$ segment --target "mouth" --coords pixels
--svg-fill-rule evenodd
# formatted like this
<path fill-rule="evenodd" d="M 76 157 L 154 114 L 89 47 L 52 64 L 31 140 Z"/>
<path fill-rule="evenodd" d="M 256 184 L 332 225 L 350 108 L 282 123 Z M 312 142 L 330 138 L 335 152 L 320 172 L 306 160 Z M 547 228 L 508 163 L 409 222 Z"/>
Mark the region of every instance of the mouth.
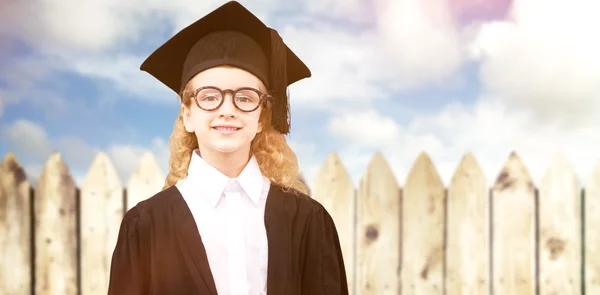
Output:
<path fill-rule="evenodd" d="M 212 129 L 219 131 L 226 132 L 230 132 L 237 131 L 241 129 L 241 127 L 229 126 L 213 126 Z"/>

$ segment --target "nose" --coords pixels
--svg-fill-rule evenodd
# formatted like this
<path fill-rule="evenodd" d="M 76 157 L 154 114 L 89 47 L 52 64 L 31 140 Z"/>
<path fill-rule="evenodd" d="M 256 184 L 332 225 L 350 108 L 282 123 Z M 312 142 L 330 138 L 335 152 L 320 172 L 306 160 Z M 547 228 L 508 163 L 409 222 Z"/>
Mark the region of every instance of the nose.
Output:
<path fill-rule="evenodd" d="M 228 116 L 230 117 L 235 115 L 236 114 L 236 110 L 235 106 L 233 102 L 233 98 L 232 94 L 228 93 L 226 94 L 225 94 L 223 103 L 221 106 L 218 110 L 220 116 Z"/>

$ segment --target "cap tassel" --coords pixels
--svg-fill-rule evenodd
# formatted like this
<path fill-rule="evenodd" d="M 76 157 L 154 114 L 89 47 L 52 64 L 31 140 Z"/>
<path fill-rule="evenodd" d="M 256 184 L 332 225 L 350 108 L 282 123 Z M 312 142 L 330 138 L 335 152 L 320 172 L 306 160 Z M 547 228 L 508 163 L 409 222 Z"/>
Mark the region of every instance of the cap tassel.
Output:
<path fill-rule="evenodd" d="M 290 129 L 290 117 L 289 104 L 287 92 L 287 63 L 286 47 L 282 39 L 276 30 L 271 29 L 271 50 L 270 73 L 270 87 L 271 93 L 274 97 L 274 100 L 272 108 L 272 124 L 276 130 L 282 134 L 288 134 Z"/>

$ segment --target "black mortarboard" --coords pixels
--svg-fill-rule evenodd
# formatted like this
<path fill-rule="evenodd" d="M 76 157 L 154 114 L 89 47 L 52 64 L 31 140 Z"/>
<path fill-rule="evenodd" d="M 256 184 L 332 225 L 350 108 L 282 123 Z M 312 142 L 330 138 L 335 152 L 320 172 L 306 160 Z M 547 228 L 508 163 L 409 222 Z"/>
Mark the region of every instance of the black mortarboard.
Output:
<path fill-rule="evenodd" d="M 277 31 L 268 27 L 241 4 L 231 0 L 179 32 L 156 50 L 143 62 L 140 69 L 150 74 L 174 91 L 179 94 L 187 82 L 196 74 L 206 69 L 220 65 L 232 65 L 246 70 L 252 73 L 262 80 L 274 98 L 272 124 L 277 131 L 283 134 L 289 133 L 290 124 L 289 119 L 289 103 L 287 95 L 287 87 L 292 83 L 311 76 L 310 70 L 287 46 L 280 37 Z"/>

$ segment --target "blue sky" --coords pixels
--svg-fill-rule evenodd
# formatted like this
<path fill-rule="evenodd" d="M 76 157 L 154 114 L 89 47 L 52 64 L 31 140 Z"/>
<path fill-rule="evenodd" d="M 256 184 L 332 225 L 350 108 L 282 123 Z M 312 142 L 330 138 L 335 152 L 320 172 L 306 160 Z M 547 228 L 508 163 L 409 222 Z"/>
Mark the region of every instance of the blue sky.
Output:
<path fill-rule="evenodd" d="M 600 44 L 592 38 L 592 28 L 600 25 L 590 12 L 596 4 L 586 1 L 495 0 L 487 1 L 448 0 L 442 5 L 433 0 L 371 1 L 312 0 L 304 1 L 250 0 L 241 2 L 267 23 L 280 31 L 285 41 L 311 68 L 314 77 L 292 85 L 292 131 L 289 140 L 299 156 L 302 170 L 310 185 L 327 154 L 337 152 L 356 184 L 374 153 L 380 150 L 389 162 L 401 184 L 418 154 L 424 151 L 430 155 L 446 184 L 464 153 L 473 151 L 489 180 L 493 180 L 511 151 L 517 150 L 537 183 L 556 154 L 565 153 L 583 182 L 600 158 L 600 122 L 596 114 L 600 109 L 600 60 L 595 52 L 600 52 Z M 61 151 L 79 184 L 97 152 L 104 151 L 111 157 L 123 182 L 127 181 L 144 150 L 154 153 L 159 166 L 166 172 L 168 155 L 166 144 L 179 106 L 174 94 L 138 68 L 144 58 L 176 32 L 220 5 L 225 1 L 130 1 L 125 4 L 114 0 L 86 3 L 68 0 L 30 2 L 12 1 L 0 16 L 0 154 L 14 152 L 34 182 L 50 152 Z"/>

